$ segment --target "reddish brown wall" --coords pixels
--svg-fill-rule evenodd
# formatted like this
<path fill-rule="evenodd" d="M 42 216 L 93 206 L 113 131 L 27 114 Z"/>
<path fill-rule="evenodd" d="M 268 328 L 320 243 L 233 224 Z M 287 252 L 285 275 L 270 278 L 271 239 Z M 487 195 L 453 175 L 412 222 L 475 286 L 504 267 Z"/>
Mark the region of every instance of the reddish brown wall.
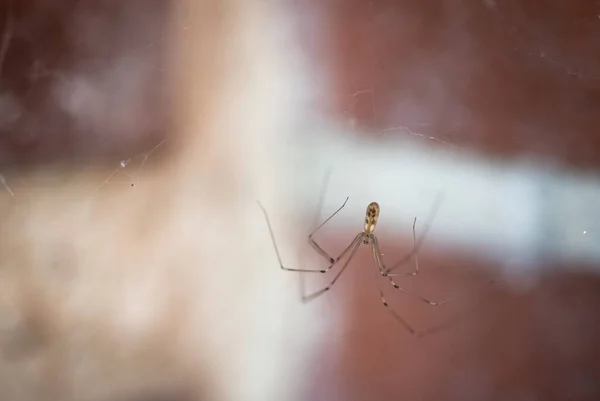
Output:
<path fill-rule="evenodd" d="M 294 4 L 301 18 L 317 20 L 304 26 L 319 31 L 304 34 L 306 48 L 312 52 L 314 65 L 331 74 L 334 91 L 324 99 L 334 117 L 346 119 L 353 117 L 375 137 L 384 137 L 379 131 L 395 126 L 405 126 L 457 146 L 469 148 L 495 159 L 526 155 L 547 158 L 564 166 L 593 171 L 600 165 L 600 60 L 598 50 L 600 6 L 591 1 L 552 0 L 531 2 L 482 1 L 438 2 L 347 0 Z M 371 264 L 365 252 L 325 298 L 348 305 L 341 335 L 325 339 L 330 348 L 312 374 L 310 400 L 383 400 L 491 400 L 495 399 L 594 400 L 600 398 L 600 366 L 598 353 L 600 282 L 597 277 L 577 272 L 548 275 L 537 287 L 521 293 L 497 283 L 488 301 L 456 328 L 417 341 L 405 333 L 380 305 L 376 288 L 367 278 Z M 7 167 L 105 154 L 127 156 L 135 149 L 148 149 L 164 136 L 165 116 L 157 111 L 162 110 L 160 54 L 166 12 L 163 2 L 127 2 L 127 17 L 115 2 L 57 2 L 12 1 L 13 34 L 2 67 L 0 90 L 12 92 L 22 105 L 20 113 L 0 126 L 0 166 Z M 116 130 L 81 131 L 74 121 L 50 99 L 50 85 L 61 77 L 38 72 L 69 72 L 96 56 L 101 66 L 107 59 L 123 57 L 141 52 L 155 69 L 143 90 L 139 106 L 145 121 L 126 139 Z M 70 34 L 68 27 L 77 10 L 95 15 L 103 28 L 101 43 L 89 54 L 77 46 L 79 38 Z M 433 272 L 460 271 L 461 266 L 477 269 L 488 266 L 470 255 L 438 254 L 424 249 L 421 265 Z M 393 304 L 417 321 L 432 313 L 416 301 L 398 297 Z M 467 291 L 481 288 L 481 281 L 472 284 L 431 276 L 427 282 L 433 287 L 458 288 Z M 353 233 L 342 233 L 328 245 L 340 248 Z M 117 51 L 112 45 L 126 37 L 131 41 Z M 142 21 L 136 35 L 128 28 L 133 21 Z M 443 311 L 430 315 L 433 322 L 446 318 Z M 387 250 L 386 258 L 400 257 L 401 251 Z M 386 245 L 391 246 L 401 239 L 388 237 Z M 7 11 L 5 3 L 0 9 L 3 22 Z"/>

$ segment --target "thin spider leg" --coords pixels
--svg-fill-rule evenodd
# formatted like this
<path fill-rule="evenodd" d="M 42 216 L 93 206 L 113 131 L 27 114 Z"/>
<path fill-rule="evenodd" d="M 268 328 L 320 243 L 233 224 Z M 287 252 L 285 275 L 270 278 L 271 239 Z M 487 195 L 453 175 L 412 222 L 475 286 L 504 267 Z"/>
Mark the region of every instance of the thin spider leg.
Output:
<path fill-rule="evenodd" d="M 303 272 L 321 273 L 325 273 L 331 269 L 336 261 L 331 262 L 329 266 L 325 269 L 298 269 L 288 268 L 284 266 L 280 255 L 279 251 L 271 225 L 266 210 L 260 202 L 257 202 L 263 213 L 267 224 L 275 252 L 281 269 L 286 271 Z"/>
<path fill-rule="evenodd" d="M 421 338 L 434 334 L 444 329 L 450 328 L 452 324 L 456 323 L 456 319 L 448 320 L 442 324 L 436 325 L 426 329 L 422 330 L 417 330 L 410 324 L 397 312 L 390 306 L 385 297 L 383 292 L 380 287 L 380 297 L 383 305 L 394 318 L 411 334 L 417 336 Z"/>
<path fill-rule="evenodd" d="M 417 218 L 415 217 L 413 224 L 413 248 L 410 252 L 397 262 L 390 268 L 386 270 L 384 275 L 387 275 L 394 270 L 403 265 L 412 259 L 418 252 L 425 238 L 429 228 L 429 225 L 427 225 L 421 236 L 416 241 L 416 233 L 415 229 L 416 223 Z M 404 274 L 400 273 L 399 275 L 412 275 L 412 273 Z M 398 275 L 397 273 L 392 275 Z M 417 270 L 418 273 L 418 267 Z"/>
<path fill-rule="evenodd" d="M 458 297 L 452 297 L 438 302 L 432 301 L 417 294 L 407 290 L 404 288 L 400 286 L 390 277 L 388 277 L 389 280 L 393 287 L 396 289 L 415 297 L 425 303 L 432 306 L 439 306 L 457 298 Z"/>
<path fill-rule="evenodd" d="M 331 263 L 335 263 L 335 259 L 328 254 L 313 238 L 317 231 L 321 228 L 338 213 L 344 208 L 349 198 L 348 196 L 342 205 L 330 216 L 318 226 L 310 233 L 308 238 L 311 245 L 319 254 L 325 258 Z"/>
<path fill-rule="evenodd" d="M 438 306 L 448 302 L 456 298 L 457 297 L 453 297 L 439 302 L 432 301 L 421 296 L 417 294 L 407 290 L 397 284 L 391 277 L 387 277 L 394 288 L 398 290 L 402 291 L 412 296 L 417 298 L 426 303 L 433 306 Z M 377 237 L 373 236 L 374 241 L 371 245 L 372 247 L 374 263 L 376 268 L 381 272 L 382 266 L 384 266 L 380 264 L 380 255 L 375 244 L 376 238 Z"/>
<path fill-rule="evenodd" d="M 383 305 L 386 309 L 409 333 L 414 335 L 419 334 L 406 320 L 391 307 L 385 298 L 383 291 L 382 291 L 380 287 L 380 297 Z"/>
<path fill-rule="evenodd" d="M 361 244 L 362 237 L 362 233 L 359 233 L 352 242 L 336 260 L 336 262 L 343 257 L 343 256 L 348 250 L 352 248 L 352 252 L 350 254 L 348 258 L 340 270 L 334 278 L 329 285 L 307 296 L 302 296 L 303 302 L 307 302 L 312 300 L 323 294 L 325 292 L 329 291 L 334 284 L 335 284 L 347 267 L 357 251 Z"/>
<path fill-rule="evenodd" d="M 320 196 L 315 209 L 317 212 L 315 216 L 314 220 L 311 226 L 316 227 L 319 223 L 320 219 L 326 192 L 332 172 L 332 168 L 330 167 L 326 169 L 323 179 L 322 188 L 320 192 Z M 300 293 L 303 299 L 305 292 L 305 276 L 301 274 L 298 277 Z"/>
<path fill-rule="evenodd" d="M 441 323 L 415 333 L 421 338 L 431 335 L 443 330 L 452 328 L 454 326 L 469 319 L 480 308 L 485 304 L 484 296 L 489 295 L 486 290 L 482 290 L 481 296 L 477 297 L 478 298 L 477 302 L 473 302 L 473 305 L 469 309 L 458 315 L 455 315 L 447 319 Z M 487 285 L 491 285 L 496 281 L 492 279 L 493 280 L 488 280 Z"/>
<path fill-rule="evenodd" d="M 300 269 L 288 268 L 284 266 L 282 261 L 272 228 L 270 222 L 267 212 L 263 205 L 258 201 L 257 202 L 263 213 L 267 224 L 272 241 L 280 267 L 282 270 L 298 272 L 326 273 L 336 264 L 336 259 L 326 256 L 321 253 L 320 254 L 328 259 L 330 265 L 325 269 Z M 342 209 L 340 208 L 331 216 L 324 222 L 326 222 L 338 212 Z M 347 248 L 338 259 L 344 255 L 349 248 Z M 321 227 L 324 223 L 322 223 L 313 233 Z M 345 201 L 343 206 L 345 205 Z"/>
<path fill-rule="evenodd" d="M 480 307 L 482 303 L 476 303 L 475 307 L 468 311 L 464 315 L 458 316 L 454 316 L 441 323 L 422 330 L 417 330 L 411 325 L 398 313 L 391 307 L 385 298 L 383 291 L 380 286 L 380 296 L 383 304 L 390 313 L 404 328 L 412 334 L 422 338 L 436 333 L 443 330 L 448 329 L 457 324 L 461 321 L 466 319 L 469 314 L 475 312 L 475 309 Z M 492 284 L 494 280 L 490 280 L 487 285 Z"/>
<path fill-rule="evenodd" d="M 414 335 L 418 335 L 419 333 L 414 327 L 397 312 L 390 305 L 387 301 L 384 294 L 381 284 L 378 277 L 375 277 L 376 282 L 380 293 L 380 298 L 383 305 L 389 313 L 393 316 L 395 320 L 399 322 L 402 327 L 407 330 L 410 334 Z"/>
<path fill-rule="evenodd" d="M 436 198 L 434 204 L 425 224 L 423 232 L 417 241 L 415 240 L 416 236 L 415 232 L 416 218 L 414 219 L 413 224 L 413 250 L 390 268 L 385 271 L 386 274 L 388 274 L 408 261 L 417 253 L 421 246 L 430 228 L 431 224 L 433 220 L 437 214 L 440 205 L 443 198 L 443 193 L 439 193 Z M 398 274 L 401 275 L 412 275 L 410 274 Z M 417 267 L 417 273 L 418 271 L 418 265 Z"/>
<path fill-rule="evenodd" d="M 394 265 L 395 266 L 388 270 L 383 261 L 383 255 L 380 249 L 378 241 L 376 237 L 373 238 L 374 245 L 373 249 L 375 258 L 377 263 L 380 270 L 381 275 L 386 277 L 401 276 L 414 276 L 419 274 L 419 268 L 418 253 L 420 246 L 420 244 L 417 245 L 416 240 L 415 228 L 416 220 L 416 216 L 413 223 L 413 250 Z M 405 263 L 409 261 L 414 258 L 415 262 L 415 270 L 410 272 L 388 273 L 393 269 L 400 266 Z"/>

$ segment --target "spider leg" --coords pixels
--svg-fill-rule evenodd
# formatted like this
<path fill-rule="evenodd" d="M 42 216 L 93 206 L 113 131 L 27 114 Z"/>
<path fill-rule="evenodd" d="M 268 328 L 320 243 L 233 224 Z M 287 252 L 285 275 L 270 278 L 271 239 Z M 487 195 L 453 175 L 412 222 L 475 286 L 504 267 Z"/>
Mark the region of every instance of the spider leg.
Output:
<path fill-rule="evenodd" d="M 450 327 L 454 323 L 456 323 L 456 319 L 451 320 L 442 324 L 437 325 L 424 330 L 417 330 L 410 324 L 397 312 L 390 306 L 386 299 L 382 290 L 380 288 L 380 295 L 381 301 L 383 305 L 389 313 L 393 316 L 395 320 L 399 322 L 410 334 L 421 338 L 435 333 Z"/>
<path fill-rule="evenodd" d="M 419 337 L 423 337 L 439 330 L 442 326 L 423 331 L 418 331 L 391 306 L 386 299 L 380 284 L 378 284 L 381 302 L 386 309 L 403 328 L 407 330 L 411 334 Z M 381 256 L 376 245 L 376 237 L 373 237 L 374 240 L 372 246 L 374 262 L 376 267 L 382 272 L 383 264 L 381 261 Z M 395 288 L 401 290 L 422 300 L 430 305 L 440 305 L 449 301 L 450 299 L 437 303 L 428 300 L 418 295 L 408 291 L 398 286 L 394 283 L 390 277 L 388 278 Z"/>
<path fill-rule="evenodd" d="M 410 334 L 415 335 L 419 333 L 410 324 L 398 313 L 390 306 L 385 297 L 383 291 L 378 281 L 377 285 L 379 289 L 381 302 L 386 309 Z M 382 261 L 381 254 L 379 251 L 377 244 L 377 238 L 373 235 L 372 249 L 373 253 L 373 257 L 375 265 L 379 270 L 382 276 L 385 268 Z"/>
<path fill-rule="evenodd" d="M 474 306 L 464 313 L 453 316 L 440 323 L 423 330 L 417 330 L 411 325 L 398 313 L 391 307 L 385 298 L 383 290 L 379 287 L 381 300 L 384 306 L 393 317 L 408 331 L 412 334 L 421 338 L 431 335 L 443 330 L 448 329 L 467 319 L 481 307 L 483 298 L 487 295 L 487 291 L 482 291 L 481 297 L 478 297 L 478 302 L 474 302 Z M 492 279 L 487 282 L 487 286 L 494 284 L 495 280 Z M 449 300 L 442 302 L 436 304 L 441 305 Z"/>
<path fill-rule="evenodd" d="M 385 298 L 383 291 L 380 288 L 380 295 L 381 301 L 383 305 L 390 314 L 412 335 L 417 335 L 420 333 L 414 329 L 406 320 L 391 307 Z"/>
<path fill-rule="evenodd" d="M 436 198 L 426 222 L 422 234 L 417 241 L 415 232 L 416 220 L 416 216 L 413 222 L 413 247 L 412 251 L 391 267 L 383 272 L 383 276 L 399 276 L 416 275 L 419 273 L 418 258 L 417 254 L 430 228 L 431 224 L 437 213 L 443 197 L 443 193 L 439 193 Z M 411 272 L 389 274 L 394 270 L 411 260 L 415 256 L 416 264 L 416 269 Z"/>
<path fill-rule="evenodd" d="M 344 208 L 349 198 L 348 196 L 342 205 L 330 216 L 318 226 L 309 234 L 308 238 L 309 242 L 314 249 L 322 256 L 327 259 L 330 263 L 335 264 L 335 259 L 330 256 L 313 238 L 317 231 L 322 227 L 330 220 L 339 212 Z"/>
<path fill-rule="evenodd" d="M 329 291 L 334 284 L 335 284 L 347 267 L 361 244 L 362 237 L 362 233 L 359 233 L 347 248 L 340 255 L 336 260 L 336 262 L 343 257 L 348 250 L 352 249 L 351 253 L 342 267 L 331 282 L 330 284 L 320 290 L 308 295 L 303 295 L 302 298 L 303 302 L 308 302 L 316 298 L 321 295 L 325 292 Z"/>
<path fill-rule="evenodd" d="M 328 255 L 312 238 L 312 237 L 317 231 L 340 211 L 345 205 L 349 198 L 346 199 L 340 208 L 339 208 L 312 232 L 309 236 L 309 241 L 320 255 L 328 260 L 330 264 L 326 269 L 297 269 L 285 267 L 283 264 L 271 225 L 267 212 L 263 205 L 259 202 L 257 202 L 262 211 L 265 218 L 276 254 L 280 267 L 282 270 L 298 272 L 326 273 L 334 266 L 337 260 Z M 342 257 L 349 248 L 347 248 L 338 258 Z"/>
<path fill-rule="evenodd" d="M 417 294 L 407 290 L 396 283 L 393 278 L 384 273 L 383 274 L 385 267 L 382 262 L 382 258 L 377 245 L 377 240 L 375 236 L 373 236 L 372 249 L 374 262 L 379 271 L 382 275 L 386 276 L 394 288 L 401 291 L 406 293 L 421 300 L 421 301 L 433 306 L 438 306 L 448 302 L 456 298 L 457 297 L 453 297 L 439 302 L 432 301 Z"/>
<path fill-rule="evenodd" d="M 442 301 L 432 301 L 417 294 L 413 292 L 409 291 L 395 283 L 393 279 L 389 276 L 388 278 L 393 287 L 396 289 L 415 297 L 425 303 L 432 306 L 439 306 L 457 298 L 458 297 L 451 297 Z"/>
<path fill-rule="evenodd" d="M 417 218 L 415 217 L 413 224 L 413 250 L 405 256 L 391 268 L 388 269 L 383 262 L 383 257 L 376 237 L 373 238 L 374 246 L 373 250 L 381 275 L 386 277 L 401 276 L 414 276 L 419 274 L 419 269 L 418 252 L 422 243 L 421 239 L 417 244 L 416 238 L 415 227 Z M 390 273 L 391 271 L 415 258 L 415 270 L 407 272 Z"/>

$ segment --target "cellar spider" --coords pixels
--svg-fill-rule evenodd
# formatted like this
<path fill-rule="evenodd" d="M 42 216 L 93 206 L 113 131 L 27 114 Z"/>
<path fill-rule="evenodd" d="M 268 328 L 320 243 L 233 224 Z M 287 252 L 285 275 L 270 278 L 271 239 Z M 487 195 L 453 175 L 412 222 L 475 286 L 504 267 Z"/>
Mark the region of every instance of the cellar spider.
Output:
<path fill-rule="evenodd" d="M 376 228 L 380 212 L 380 207 L 377 202 L 372 202 L 367 206 L 363 230 L 357 234 L 349 245 L 335 258 L 329 255 L 313 238 L 318 231 L 344 208 L 349 198 L 346 198 L 343 204 L 309 234 L 308 241 L 315 251 L 329 262 L 329 266 L 324 269 L 306 269 L 288 268 L 283 264 L 268 215 L 266 210 L 260 202 L 257 202 L 264 215 L 279 264 L 281 269 L 287 271 L 325 274 L 335 267 L 340 260 L 350 252 L 348 257 L 338 273 L 334 277 L 329 285 L 307 297 L 303 296 L 303 300 L 310 300 L 331 289 L 343 273 L 361 245 L 371 246 L 374 264 L 380 275 L 387 278 L 394 289 L 398 290 L 410 295 L 431 306 L 439 306 L 450 301 L 456 297 L 437 302 L 427 299 L 402 287 L 394 281 L 394 277 L 401 276 L 415 276 L 419 274 L 418 252 L 427 231 L 428 225 L 417 242 L 415 228 L 417 220 L 415 216 L 412 227 L 413 237 L 413 248 L 410 252 L 389 268 L 384 263 L 378 240 L 374 232 Z M 383 292 L 380 287 L 380 295 L 383 306 L 412 334 L 423 334 L 418 332 L 399 315 L 388 303 L 384 296 Z M 414 270 L 405 272 L 391 272 L 411 260 L 415 260 Z M 428 221 L 430 222 L 439 205 L 439 196 Z"/>

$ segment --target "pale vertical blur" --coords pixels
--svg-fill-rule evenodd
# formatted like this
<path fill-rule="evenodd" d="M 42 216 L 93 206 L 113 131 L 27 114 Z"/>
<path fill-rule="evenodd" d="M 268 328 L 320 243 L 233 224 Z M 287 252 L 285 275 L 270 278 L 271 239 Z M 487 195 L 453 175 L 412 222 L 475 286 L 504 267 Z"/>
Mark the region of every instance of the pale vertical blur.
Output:
<path fill-rule="evenodd" d="M 305 106 L 297 55 L 285 47 L 292 46 L 285 34 L 285 14 L 274 4 L 234 1 L 177 1 L 167 32 L 168 97 L 173 116 L 167 137 L 144 156 L 131 155 L 139 163 L 135 177 L 122 172 L 131 161 L 95 160 L 80 166 L 58 164 L 37 166 L 26 172 L 13 170 L 2 177 L 9 190 L 1 191 L 0 262 L 0 349 L 0 386 L 3 400 L 155 399 L 157 395 L 208 400 L 291 400 L 303 398 L 296 373 L 310 365 L 313 339 L 326 327 L 318 315 L 298 302 L 296 276 L 281 274 L 257 200 L 263 202 L 276 224 L 281 250 L 295 260 L 294 239 L 287 230 L 292 226 L 305 226 L 293 215 L 293 200 L 284 189 L 294 182 L 286 142 L 295 128 L 293 122 Z M 81 102 L 80 77 L 71 81 L 76 88 L 59 93 L 69 112 L 93 120 L 96 110 Z M 108 107 L 115 90 L 95 92 Z M 137 77 L 135 65 L 120 71 Z"/>

